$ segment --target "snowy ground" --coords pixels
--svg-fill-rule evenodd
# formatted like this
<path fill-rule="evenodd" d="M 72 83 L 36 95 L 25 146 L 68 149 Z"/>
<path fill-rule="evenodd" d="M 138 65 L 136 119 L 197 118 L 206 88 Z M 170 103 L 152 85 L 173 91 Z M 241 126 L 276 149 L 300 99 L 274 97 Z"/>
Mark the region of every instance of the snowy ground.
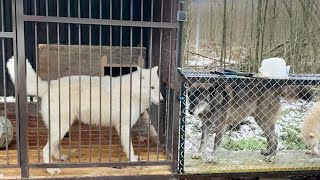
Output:
<path fill-rule="evenodd" d="M 207 57 L 198 56 L 196 55 L 191 55 L 186 63 L 186 66 L 189 67 L 203 67 L 199 69 L 203 69 L 210 68 L 212 71 L 215 68 L 219 67 L 219 57 L 214 55 L 213 57 L 215 60 L 207 58 Z M 235 60 L 228 60 L 230 59 L 226 60 L 228 66 L 229 65 L 236 65 L 237 63 L 237 61 Z"/>
<path fill-rule="evenodd" d="M 296 101 L 290 102 L 282 101 L 282 109 L 281 116 L 277 123 L 277 127 L 276 130 L 278 138 L 279 146 L 279 150 L 301 149 L 305 149 L 305 147 L 301 141 L 297 136 L 299 134 L 302 123 L 305 116 L 307 115 L 308 111 L 314 102 L 307 102 L 302 100 L 300 101 Z M 250 118 L 245 119 L 246 123 L 240 126 L 239 130 L 231 130 L 226 132 L 223 141 L 223 146 L 222 148 L 230 150 L 258 150 L 265 147 L 266 139 L 261 129 L 255 122 L 253 118 L 249 117 Z M 196 152 L 199 146 L 201 137 L 201 133 L 200 129 L 201 125 L 201 120 L 187 113 L 186 118 L 186 136 L 185 149 L 187 154 Z M 211 135 L 211 136 L 212 143 L 215 135 Z M 211 147 L 207 147 L 209 150 L 212 149 L 212 145 Z"/>

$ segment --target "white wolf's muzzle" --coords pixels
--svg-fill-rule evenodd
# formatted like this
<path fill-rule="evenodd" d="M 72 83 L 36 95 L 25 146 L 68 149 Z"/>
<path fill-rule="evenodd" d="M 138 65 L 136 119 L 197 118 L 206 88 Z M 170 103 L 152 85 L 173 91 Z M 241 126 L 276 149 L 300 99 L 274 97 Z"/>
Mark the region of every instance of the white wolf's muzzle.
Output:
<path fill-rule="evenodd" d="M 157 95 L 155 98 L 151 98 L 152 102 L 157 105 L 158 104 L 164 101 L 164 99 L 161 93 L 160 92 L 160 96 Z"/>

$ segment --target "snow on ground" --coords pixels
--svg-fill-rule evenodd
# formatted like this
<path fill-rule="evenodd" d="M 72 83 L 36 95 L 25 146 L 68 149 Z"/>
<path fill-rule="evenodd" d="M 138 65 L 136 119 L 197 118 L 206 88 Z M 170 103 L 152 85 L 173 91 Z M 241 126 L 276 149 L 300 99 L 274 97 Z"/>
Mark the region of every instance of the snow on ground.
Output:
<path fill-rule="evenodd" d="M 213 59 L 208 59 L 210 58 L 194 55 L 190 57 L 189 57 L 186 63 L 188 64 L 185 64 L 189 67 L 195 66 L 202 67 L 212 66 L 213 67 L 219 66 L 219 57 L 213 56 Z M 226 63 L 229 64 L 237 64 L 237 62 L 236 60 L 232 60 L 226 59 Z"/>
<path fill-rule="evenodd" d="M 300 128 L 302 124 L 304 118 L 307 114 L 314 102 L 307 102 L 302 100 L 289 102 L 282 100 L 282 109 L 280 117 L 277 122 L 276 128 L 276 132 L 278 137 L 279 147 L 280 150 L 291 149 L 298 149 L 300 146 L 295 147 L 295 145 L 286 145 L 289 138 L 292 134 L 296 135 L 300 132 Z M 231 130 L 226 132 L 225 136 L 223 141 L 233 140 L 237 141 L 242 140 L 255 139 L 259 141 L 267 141 L 260 127 L 256 123 L 252 117 L 249 117 L 243 121 L 247 121 L 243 126 L 242 124 L 238 130 Z M 196 152 L 200 144 L 201 136 L 201 132 L 200 128 L 202 123 L 200 119 L 186 113 L 186 128 L 185 151 L 192 153 Z M 215 135 L 211 135 L 210 138 L 212 142 L 208 148 L 209 150 L 213 148 L 214 136 Z"/>

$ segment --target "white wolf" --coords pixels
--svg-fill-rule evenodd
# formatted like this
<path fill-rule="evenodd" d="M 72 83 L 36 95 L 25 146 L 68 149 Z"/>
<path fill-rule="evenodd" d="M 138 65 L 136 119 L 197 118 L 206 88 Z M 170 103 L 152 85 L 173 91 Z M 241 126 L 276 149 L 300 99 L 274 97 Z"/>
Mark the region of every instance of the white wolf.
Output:
<path fill-rule="evenodd" d="M 318 148 L 320 140 L 320 102 L 316 102 L 313 106 L 308 114 L 305 118 L 301 128 L 301 132 L 300 132 L 299 136 L 303 141 L 307 147 L 311 150 L 309 153 L 313 155 L 318 156 L 320 155 L 319 152 Z"/>
<path fill-rule="evenodd" d="M 60 78 L 60 90 L 59 87 L 59 80 L 52 80 L 49 85 L 50 91 L 50 97 L 48 91 L 48 82 L 39 78 L 31 66 L 28 60 L 26 60 L 26 67 L 27 73 L 26 77 L 27 85 L 27 94 L 32 95 L 37 95 L 37 86 L 36 81 L 38 77 L 38 96 L 41 97 L 41 110 L 43 120 L 48 129 L 50 121 L 50 142 L 48 136 L 48 141 L 43 150 L 43 159 L 44 163 L 52 162 L 52 155 L 56 160 L 60 156 L 62 161 L 68 159 L 68 155 L 59 155 L 59 142 L 69 130 L 69 113 L 71 116 L 71 123 L 81 117 L 80 121 L 86 124 L 90 124 L 90 117 L 92 125 L 99 125 L 101 113 L 101 126 L 110 126 L 110 113 L 111 113 L 111 125 L 114 126 L 118 133 L 121 129 L 121 141 L 125 152 L 130 161 L 137 161 L 133 148 L 131 139 L 129 139 L 130 128 L 135 124 L 140 116 L 149 106 L 150 98 L 153 103 L 157 104 L 164 99 L 159 90 L 159 78 L 157 73 L 158 67 L 156 66 L 151 69 L 139 69 L 131 74 L 122 76 L 122 83 L 120 83 L 120 77 L 112 77 L 112 85 L 110 85 L 110 76 L 101 77 L 101 97 L 100 94 L 100 77 L 91 77 L 91 86 L 89 76 L 71 76 L 70 89 L 69 95 L 69 77 Z M 7 68 L 13 83 L 15 82 L 14 63 L 13 56 L 7 63 Z M 61 173 L 61 169 L 57 168 L 48 168 L 47 172 L 52 175 Z M 132 74 L 132 91 L 130 91 L 130 84 Z M 51 152 L 49 152 L 49 141 L 51 144 Z M 113 106 L 110 112 L 110 101 Z M 60 137 L 59 134 L 59 118 L 60 122 Z M 60 106 L 59 103 L 59 90 L 60 92 Z M 112 89 L 112 97 L 109 96 Z M 81 95 L 81 107 L 79 101 Z M 122 90 L 120 93 L 120 86 L 122 86 Z M 121 107 L 121 118 L 120 115 L 120 105 Z M 71 97 L 71 101 L 69 103 L 69 97 Z M 130 108 L 130 98 L 132 103 Z M 91 99 L 90 96 L 90 87 L 91 89 Z M 120 104 L 120 95 L 122 101 Z M 140 78 L 141 80 L 141 89 L 140 86 Z"/>

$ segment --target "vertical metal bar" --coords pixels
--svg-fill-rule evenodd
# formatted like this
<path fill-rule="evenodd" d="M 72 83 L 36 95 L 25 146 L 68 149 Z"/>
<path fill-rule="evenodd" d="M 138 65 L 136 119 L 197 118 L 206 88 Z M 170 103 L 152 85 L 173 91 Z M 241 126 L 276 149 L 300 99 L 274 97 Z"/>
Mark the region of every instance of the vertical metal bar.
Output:
<path fill-rule="evenodd" d="M 99 88 L 99 103 L 100 107 L 99 112 L 99 162 L 101 162 L 101 130 L 102 116 L 101 118 L 102 112 L 102 108 L 101 93 L 102 87 L 101 89 L 102 78 L 104 75 L 102 73 L 100 68 Z M 100 24 L 99 29 L 99 44 L 100 62 L 100 66 L 101 67 L 102 67 L 102 27 Z M 100 12 L 99 10 L 100 15 L 99 18 L 102 19 L 102 1 L 100 0 L 99 2 Z"/>
<path fill-rule="evenodd" d="M 69 153 L 68 151 L 68 156 L 71 157 L 71 140 L 72 136 L 71 129 L 72 124 L 71 115 L 71 51 L 71 46 L 70 48 L 71 39 L 70 24 L 68 24 L 68 71 L 69 69 L 68 76 L 68 81 L 69 89 L 68 87 L 69 103 L 69 122 L 69 128 L 68 147 Z M 68 0 L 68 17 L 70 17 L 70 0 Z M 71 162 L 71 158 L 69 158 L 69 162 Z"/>
<path fill-rule="evenodd" d="M 167 98 L 166 105 L 167 109 L 166 124 L 166 158 L 167 160 L 172 153 L 172 145 L 170 149 L 169 148 L 169 139 L 171 142 L 173 135 L 172 137 L 173 132 L 172 130 L 170 135 L 169 133 L 170 127 L 171 127 L 171 130 L 174 129 L 169 125 L 171 112 L 171 105 L 168 103 L 171 102 L 171 90 L 170 86 L 171 82 L 171 70 L 173 61 L 172 58 L 172 33 L 173 29 L 170 29 L 169 36 L 170 48 L 169 46 L 170 52 L 169 51 L 170 56 L 169 71 L 168 77 L 169 85 L 167 88 Z M 170 4 L 171 9 L 170 14 L 170 21 L 172 24 L 173 16 L 173 5 L 174 1 L 171 1 L 171 6 Z M 173 157 L 171 155 L 171 161 Z M 170 151 L 170 153 L 167 152 Z"/>
<path fill-rule="evenodd" d="M 17 92 L 16 101 L 19 110 L 17 123 L 18 123 L 19 130 L 17 134 L 19 138 L 19 160 L 21 168 L 21 178 L 28 178 L 29 174 L 28 161 L 29 163 L 27 136 L 28 132 L 27 113 L 26 114 L 27 104 L 26 100 L 27 98 L 26 89 L 25 62 L 26 64 L 25 57 L 25 50 L 24 31 L 23 8 L 23 1 L 15 1 L 16 8 L 13 4 L 13 12 L 16 12 L 16 28 L 14 23 L 13 27 L 16 34 L 16 43 L 14 40 L 14 46 L 17 51 L 15 54 L 15 60 L 18 59 L 18 64 L 17 62 L 18 67 L 16 70 L 18 73 L 16 77 Z"/>
<path fill-rule="evenodd" d="M 4 112 L 5 120 L 6 120 L 5 122 L 6 132 L 8 132 L 7 115 L 7 102 L 6 100 L 7 96 L 6 91 L 7 89 L 6 84 L 5 61 L 5 57 L 4 38 L 0 38 L 2 43 L 2 54 L 3 70 L 2 68 L 3 72 L 3 84 L 4 100 Z M 8 133 L 6 133 L 6 161 L 8 165 L 9 163 L 9 154 L 8 149 L 9 151 L 8 146 Z"/>
<path fill-rule="evenodd" d="M 4 1 L 0 1 L 3 3 L 1 4 L 0 5 L 1 10 L 0 8 L 1 14 L 1 31 L 0 32 L 4 32 L 5 31 L 4 22 Z"/>
<path fill-rule="evenodd" d="M 172 64 L 174 63 L 173 54 L 172 52 L 174 47 L 173 45 L 173 41 L 176 39 L 172 37 L 173 35 L 173 29 L 171 29 L 170 32 L 170 54 L 171 62 L 169 64 L 169 73 L 168 78 L 171 85 L 171 74 Z M 173 135 L 173 125 L 171 128 L 171 132 L 170 137 L 168 133 L 168 138 L 170 138 L 171 145 L 170 150 L 171 160 L 173 160 L 173 156 L 172 155 L 173 151 L 172 147 Z M 171 102 L 170 97 L 171 99 L 171 92 L 170 87 L 169 85 L 168 102 L 167 100 L 168 113 L 170 116 L 172 108 L 171 110 L 169 104 Z M 177 3 L 173 1 L 171 1 L 171 7 L 170 20 L 171 24 L 173 21 L 173 15 L 174 7 L 174 3 Z M 168 122 L 171 120 L 169 115 L 167 123 Z M 169 126 L 168 126 L 167 129 L 169 133 Z M 170 145 L 168 144 L 166 145 L 168 145 L 167 147 Z M 169 125 L 169 123 L 166 124 Z"/>
<path fill-rule="evenodd" d="M 37 158 L 39 163 L 40 161 L 40 140 L 39 135 L 40 137 L 39 130 L 39 97 L 39 86 L 38 77 L 36 80 L 37 91 L 36 94 L 37 98 L 36 111 L 37 109 L 36 115 L 37 123 L 36 127 L 37 127 L 36 131 L 37 137 Z M 38 47 L 37 49 L 38 41 L 38 36 L 37 38 L 38 30 L 38 23 L 36 22 L 34 22 L 35 28 L 34 36 L 35 38 L 35 47 L 36 71 L 37 75 L 38 73 Z M 34 5 L 34 14 L 37 15 L 37 4 L 35 0 Z"/>
<path fill-rule="evenodd" d="M 131 130 L 132 108 L 132 59 L 133 53 L 132 55 L 133 37 L 133 31 L 131 26 L 130 29 L 130 106 L 129 127 L 129 156 L 129 160 L 131 160 L 131 147 L 130 145 L 132 141 Z M 130 1 L 130 19 L 132 22 L 133 18 L 133 1 Z"/>
<path fill-rule="evenodd" d="M 6 85 L 6 81 L 5 64 L 5 48 L 4 38 L 0 38 L 2 43 L 2 53 L 3 71 L 3 80 L 4 104 L 4 110 L 5 122 L 6 132 L 8 132 L 7 117 L 7 106 L 6 97 L 7 99 L 6 90 L 7 90 Z M 1 9 L 1 18 L 2 16 L 1 31 L 3 32 L 5 31 L 4 22 L 4 10 L 3 5 L 4 7 L 4 3 L 2 0 Z M 6 133 L 6 158 L 7 164 L 9 164 L 9 160 L 8 145 L 8 133 Z"/>
<path fill-rule="evenodd" d="M 160 29 L 160 37 L 159 54 L 159 70 L 158 68 L 159 76 L 159 89 L 161 86 L 161 76 L 162 68 L 161 70 L 162 64 L 162 43 L 163 33 L 163 29 Z M 160 109 L 161 105 L 159 102 L 158 106 L 158 110 L 157 125 L 157 132 L 159 135 L 160 131 Z M 159 138 L 157 141 L 157 149 L 156 147 L 157 153 L 157 161 L 159 161 Z M 161 0 L 161 22 L 163 22 L 163 0 Z M 158 99 L 160 100 L 161 89 L 160 90 Z"/>
<path fill-rule="evenodd" d="M 177 62 L 177 66 L 180 67 L 181 67 L 182 61 L 181 63 L 182 57 L 182 40 L 184 23 L 183 21 L 179 21 L 178 34 L 177 49 L 177 60 L 176 58 Z M 180 11 L 183 11 L 184 9 L 183 5 L 184 3 L 180 1 Z"/>
<path fill-rule="evenodd" d="M 47 51 L 47 67 L 48 89 L 48 124 L 49 136 L 48 134 L 49 150 L 48 154 L 49 158 L 49 162 L 50 164 L 52 159 L 51 156 L 51 123 L 51 117 L 50 96 L 50 63 L 50 58 L 49 35 L 49 25 L 50 24 L 46 23 L 46 33 Z M 48 0 L 46 0 L 46 16 L 48 16 Z"/>
<path fill-rule="evenodd" d="M 150 40 L 149 57 L 149 63 L 148 68 L 151 69 L 152 65 L 151 66 L 152 60 L 152 53 L 153 55 L 152 50 L 153 48 L 152 47 L 153 41 L 152 43 L 153 39 L 153 28 L 151 28 L 150 33 Z M 152 112 L 151 111 L 151 107 L 150 109 L 151 105 L 151 72 L 150 70 L 149 76 L 150 80 L 149 85 L 149 93 L 148 91 L 149 98 L 148 103 L 149 101 L 149 105 L 148 108 L 149 106 L 148 112 L 149 116 L 150 116 Z M 148 152 L 147 159 L 149 162 L 150 158 L 150 131 L 151 127 L 150 126 L 150 122 L 148 122 L 148 137 L 147 148 L 148 146 L 147 151 Z"/>
<path fill-rule="evenodd" d="M 58 22 L 57 24 L 57 46 L 58 64 L 58 96 L 58 100 L 59 104 L 58 106 L 59 124 L 59 142 L 58 146 L 59 150 L 59 161 L 61 161 L 61 139 L 62 141 L 61 134 L 61 95 L 60 76 L 61 78 L 60 69 L 60 26 Z M 59 0 L 57 0 L 57 17 L 59 17 Z"/>
<path fill-rule="evenodd" d="M 112 127 L 111 129 L 112 125 L 112 75 L 113 77 L 112 70 L 112 26 L 109 26 L 110 30 L 109 32 L 110 44 L 110 119 L 109 117 L 110 122 L 109 127 L 110 127 L 109 134 L 109 160 L 111 163 L 112 153 Z M 112 20 L 112 0 L 110 0 L 110 5 L 109 3 L 110 9 L 109 7 L 110 15 L 110 20 Z"/>
<path fill-rule="evenodd" d="M 15 69 L 14 72 L 16 76 L 15 77 L 15 83 L 16 81 L 15 88 L 15 100 L 16 98 L 15 107 L 16 123 L 16 132 L 17 150 L 18 165 L 21 166 L 21 159 L 20 155 L 21 151 L 20 136 L 20 130 L 19 113 L 20 115 L 18 100 L 18 92 L 17 69 L 17 38 L 16 19 L 16 2 L 14 1 L 13 0 L 11 5 L 12 15 L 12 28 L 14 36 L 13 41 L 13 48 L 14 64 Z"/>
<path fill-rule="evenodd" d="M 119 102 L 120 100 L 119 115 L 120 119 L 119 120 L 119 152 L 119 162 L 121 162 L 121 157 L 122 151 L 120 147 L 121 147 L 121 129 L 122 111 L 122 48 L 123 32 L 123 28 L 124 27 L 120 26 L 120 93 Z M 123 0 L 121 0 L 120 3 L 120 20 L 123 20 Z"/>
<path fill-rule="evenodd" d="M 4 3 L 2 0 L 0 3 L 1 18 L 1 31 L 0 32 L 4 32 L 5 31 L 4 28 L 5 30 L 4 23 L 4 10 L 3 5 L 4 7 Z"/>
<path fill-rule="evenodd" d="M 19 120 L 19 113 L 20 115 L 18 100 L 18 80 L 17 82 L 18 75 L 17 71 L 18 73 L 17 52 L 17 48 L 18 50 L 17 43 L 17 36 L 16 13 L 16 2 L 14 1 L 13 0 L 11 4 L 12 18 L 12 29 L 13 37 L 14 37 L 12 41 L 13 47 L 14 64 L 15 70 L 14 72 L 16 76 L 15 77 L 15 83 L 16 81 L 14 88 L 16 102 L 15 103 L 15 113 L 17 122 L 16 123 L 16 133 L 17 149 L 18 165 L 21 166 L 21 159 L 20 155 L 21 151 L 20 136 L 20 124 L 18 120 Z"/>
<path fill-rule="evenodd" d="M 81 162 L 81 92 L 81 73 L 81 24 L 78 24 L 78 40 L 79 44 L 78 53 L 79 71 L 79 145 L 78 143 L 79 151 L 79 162 Z M 80 5 L 81 1 L 79 0 L 78 1 L 78 17 L 81 18 L 81 10 Z"/>
<path fill-rule="evenodd" d="M 139 128 L 138 135 L 138 160 L 140 160 L 141 156 L 141 145 L 140 141 L 141 137 L 141 116 L 140 116 L 138 124 L 138 130 Z M 140 66 L 139 61 L 143 59 L 144 61 L 143 54 L 143 36 L 143 29 L 141 26 L 140 31 L 140 59 L 138 61 L 138 66 L 139 64 Z M 139 114 L 142 114 L 141 102 L 142 92 L 142 85 L 141 87 L 142 81 L 142 71 L 140 71 L 139 85 L 140 90 L 139 99 Z M 143 0 L 141 0 L 141 9 L 140 14 L 141 12 L 141 21 L 143 21 L 143 8 L 144 10 L 143 3 L 144 3 Z M 144 67 L 139 67 L 142 68 Z"/>
<path fill-rule="evenodd" d="M 153 48 L 153 28 L 151 28 L 150 31 L 150 45 L 149 52 L 150 50 L 149 57 L 150 55 L 149 60 L 149 69 L 151 69 L 152 65 L 152 58 L 153 52 L 152 54 Z M 150 158 L 150 127 L 151 129 L 150 125 L 151 125 L 149 121 L 148 126 L 148 146 L 147 144 L 148 148 L 148 152 L 147 159 L 149 162 Z M 150 80 L 149 85 L 149 115 L 151 115 L 151 107 L 150 109 L 151 105 L 151 70 L 149 76 Z M 151 3 L 151 22 L 153 22 L 153 12 L 154 4 L 154 0 L 152 0 Z"/>
<path fill-rule="evenodd" d="M 92 141 L 92 78 L 91 74 L 92 68 L 92 48 L 91 50 L 92 32 L 91 25 L 89 25 L 89 72 L 90 70 L 89 75 L 90 86 L 89 93 L 90 97 L 89 98 L 89 116 L 90 120 L 89 125 L 89 162 L 93 161 L 92 160 Z M 89 1 L 89 19 L 91 19 L 91 1 Z"/>

